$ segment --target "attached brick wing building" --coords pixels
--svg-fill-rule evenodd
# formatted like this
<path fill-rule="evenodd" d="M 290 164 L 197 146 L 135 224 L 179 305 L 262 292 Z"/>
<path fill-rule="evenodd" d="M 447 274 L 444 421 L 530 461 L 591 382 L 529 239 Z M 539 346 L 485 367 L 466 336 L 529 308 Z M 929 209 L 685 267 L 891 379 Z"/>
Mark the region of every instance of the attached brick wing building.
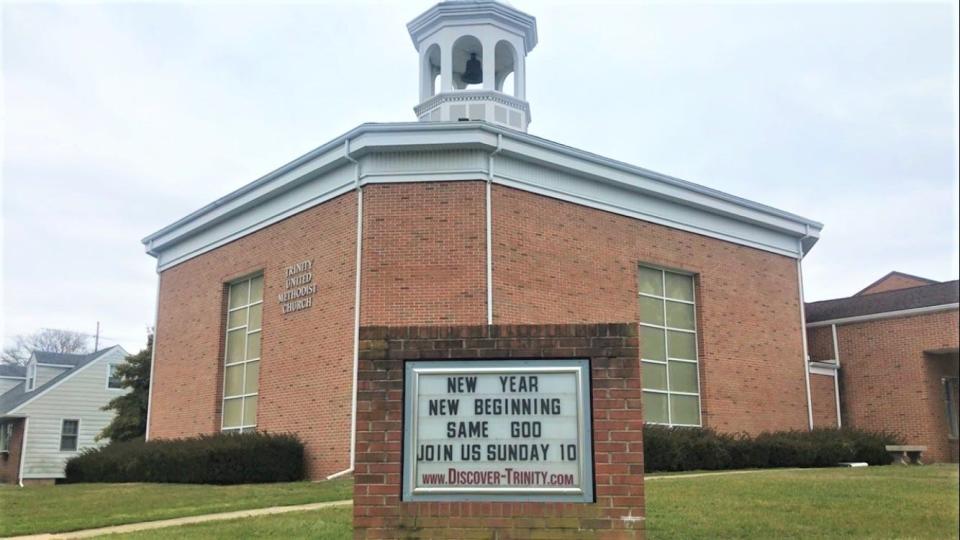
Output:
<path fill-rule="evenodd" d="M 927 446 L 924 458 L 929 461 L 958 461 L 957 395 L 960 342 L 958 312 L 960 285 L 957 280 L 941 283 L 893 272 L 852 297 L 806 304 L 806 311 L 811 360 L 811 382 L 816 425 L 827 427 L 842 425 L 863 429 L 896 433 L 908 444 Z"/>

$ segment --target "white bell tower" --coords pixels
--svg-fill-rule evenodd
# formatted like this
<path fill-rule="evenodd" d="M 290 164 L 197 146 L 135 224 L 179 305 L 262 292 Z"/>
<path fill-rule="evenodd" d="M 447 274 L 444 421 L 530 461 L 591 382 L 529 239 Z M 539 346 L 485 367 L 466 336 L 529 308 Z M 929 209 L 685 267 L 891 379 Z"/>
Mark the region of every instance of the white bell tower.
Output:
<path fill-rule="evenodd" d="M 420 83 L 420 103 L 414 109 L 420 121 L 446 121 L 483 120 L 526 132 L 531 119 L 530 108 L 525 96 L 525 57 L 537 44 L 536 19 L 502 2 L 490 0 L 449 0 L 437 4 L 409 23 L 407 27 L 419 55 Z"/>

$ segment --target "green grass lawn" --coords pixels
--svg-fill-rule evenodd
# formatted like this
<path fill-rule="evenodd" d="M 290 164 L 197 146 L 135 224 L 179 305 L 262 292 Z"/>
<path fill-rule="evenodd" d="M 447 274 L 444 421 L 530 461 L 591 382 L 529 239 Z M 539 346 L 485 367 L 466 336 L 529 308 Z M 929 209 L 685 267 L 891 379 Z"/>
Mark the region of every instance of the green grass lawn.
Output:
<path fill-rule="evenodd" d="M 244 538 L 298 538 L 320 540 L 341 540 L 352 539 L 352 506 L 288 513 L 276 515 L 197 524 L 118 535 L 109 535 L 108 539 L 138 539 L 181 540 L 185 538 L 234 540 Z"/>
<path fill-rule="evenodd" d="M 247 509 L 348 499 L 352 497 L 352 483 L 348 478 L 329 482 L 315 483 L 306 482 L 228 486 L 164 484 L 77 484 L 21 488 L 7 485 L 0 486 L 0 537 L 43 532 L 59 532 L 146 521 Z"/>
<path fill-rule="evenodd" d="M 647 538 L 958 538 L 960 481 L 956 464 L 919 467 L 873 467 L 861 469 L 826 469 L 766 471 L 745 474 L 661 477 L 647 481 Z M 82 514 L 88 527 L 256 507 L 349 498 L 349 483 L 344 481 L 326 484 L 289 484 L 227 487 L 138 485 L 64 486 L 20 490 L 0 489 L 1 535 L 11 534 L 9 502 L 30 497 L 30 505 L 18 504 L 19 522 L 58 523 L 60 528 L 34 527 L 30 531 L 62 531 L 64 523 L 79 521 Z M 126 535 L 132 538 L 247 538 L 252 537 L 344 539 L 351 537 L 351 509 L 346 507 L 190 525 Z M 180 502 L 175 490 L 182 490 L 191 500 Z M 231 496 L 254 504 L 232 505 Z M 91 489 L 97 502 L 82 500 Z"/>
<path fill-rule="evenodd" d="M 691 477 L 661 478 L 647 482 L 647 532 L 650 539 L 680 538 L 958 538 L 958 469 L 956 465 L 935 465 L 920 467 L 891 466 L 850 469 L 818 469 L 794 471 L 767 471 L 745 474 Z"/>

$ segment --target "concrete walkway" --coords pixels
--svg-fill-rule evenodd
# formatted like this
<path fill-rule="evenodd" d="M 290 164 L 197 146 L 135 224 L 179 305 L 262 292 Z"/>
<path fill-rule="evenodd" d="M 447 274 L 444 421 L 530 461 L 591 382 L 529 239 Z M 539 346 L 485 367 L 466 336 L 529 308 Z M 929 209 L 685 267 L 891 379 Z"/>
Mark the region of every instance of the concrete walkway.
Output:
<path fill-rule="evenodd" d="M 718 476 L 748 474 L 784 472 L 791 472 L 813 470 L 820 470 L 817 468 L 771 468 L 767 469 L 735 470 L 687 474 L 681 473 L 665 473 L 654 476 L 645 476 L 645 481 L 649 481 L 665 479 L 679 479 L 694 478 L 710 476 Z"/>
<path fill-rule="evenodd" d="M 38 540 L 90 538 L 103 535 L 134 532 L 200 523 L 286 513 L 352 505 L 352 499 L 290 506 L 280 506 L 220 513 L 185 517 L 113 526 L 60 533 L 52 533 L 12 537 L 18 540 Z"/>

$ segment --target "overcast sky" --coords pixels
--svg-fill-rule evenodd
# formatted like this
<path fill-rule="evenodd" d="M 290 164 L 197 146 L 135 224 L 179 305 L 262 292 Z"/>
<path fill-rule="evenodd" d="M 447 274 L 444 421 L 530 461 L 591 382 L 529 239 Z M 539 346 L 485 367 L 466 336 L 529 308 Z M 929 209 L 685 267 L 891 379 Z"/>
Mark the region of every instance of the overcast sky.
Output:
<path fill-rule="evenodd" d="M 432 3 L 411 1 L 394 3 L 238 4 L 2 4 L 3 141 L 2 146 L 2 331 L 5 337 L 49 327 L 91 332 L 100 320 L 105 343 L 138 350 L 153 319 L 156 287 L 155 261 L 143 252 L 140 238 L 366 121 L 411 121 L 417 98 L 417 57 L 404 25 Z M 951 3 L 565 3 L 516 0 L 512 4 L 538 17 L 539 44 L 528 58 L 528 94 L 533 116 L 533 134 L 689 180 L 824 222 L 823 237 L 804 261 L 807 300 L 846 296 L 893 269 L 944 281 L 958 276 L 957 88 L 956 11 Z"/>

